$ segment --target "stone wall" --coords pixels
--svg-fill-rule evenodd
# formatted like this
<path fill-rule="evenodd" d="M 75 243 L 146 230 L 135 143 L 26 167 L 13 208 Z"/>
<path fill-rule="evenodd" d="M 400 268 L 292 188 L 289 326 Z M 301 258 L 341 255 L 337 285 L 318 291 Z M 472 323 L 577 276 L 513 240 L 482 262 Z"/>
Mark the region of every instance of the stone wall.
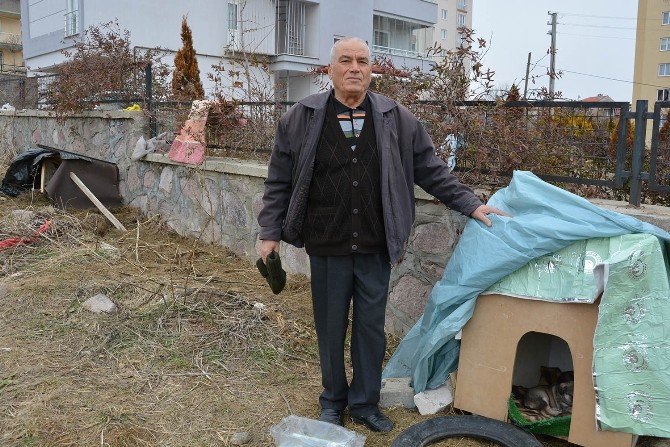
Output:
<path fill-rule="evenodd" d="M 263 182 L 267 174 L 267 167 L 259 163 L 228 159 L 208 159 L 203 166 L 193 167 L 171 162 L 164 154 L 150 154 L 144 161 L 132 162 L 130 156 L 139 137 L 147 134 L 147 121 L 141 112 L 88 112 L 59 122 L 52 112 L 34 111 L 0 112 L 0 163 L 39 143 L 117 163 L 120 175 L 120 191 L 125 203 L 150 215 L 160 215 L 167 225 L 181 235 L 197 237 L 205 242 L 223 245 L 239 255 L 255 262 L 259 228 L 256 219 L 262 205 Z M 407 250 L 402 260 L 392 271 L 386 329 L 399 335 L 403 335 L 420 316 L 433 284 L 439 279 L 466 221 L 465 217 L 436 203 L 422 191 L 417 189 L 417 217 Z M 291 272 L 309 275 L 309 264 L 305 251 L 282 243 L 282 258 L 285 268 Z"/>
<path fill-rule="evenodd" d="M 117 163 L 120 174 L 120 192 L 126 203 L 148 214 L 160 215 L 170 228 L 183 235 L 197 237 L 208 243 L 220 244 L 253 262 L 256 258 L 258 226 L 256 219 L 262 205 L 263 182 L 267 174 L 267 166 L 258 163 L 228 159 L 209 159 L 199 168 L 170 162 L 165 155 L 151 154 L 144 161 L 132 162 L 130 158 L 138 137 L 148 134 L 147 121 L 141 112 L 90 112 L 59 122 L 51 112 L 35 111 L 0 112 L 0 164 L 23 150 L 40 143 Z M 404 257 L 392 271 L 387 318 L 387 331 L 403 336 L 419 317 L 434 283 L 439 279 L 465 225 L 466 218 L 436 202 L 422 190 L 416 188 L 416 220 Z M 640 208 L 631 208 L 626 203 L 594 200 L 600 206 L 634 216 L 670 230 L 670 208 L 646 205 Z M 309 265 L 305 251 L 282 243 L 282 257 L 285 268 L 291 272 L 309 275 Z"/>

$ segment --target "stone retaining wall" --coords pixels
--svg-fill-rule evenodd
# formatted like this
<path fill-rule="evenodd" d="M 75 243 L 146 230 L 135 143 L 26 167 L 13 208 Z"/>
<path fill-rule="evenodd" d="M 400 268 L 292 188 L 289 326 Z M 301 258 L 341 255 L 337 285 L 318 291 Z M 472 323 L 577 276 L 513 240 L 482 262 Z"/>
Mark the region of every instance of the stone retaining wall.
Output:
<path fill-rule="evenodd" d="M 228 159 L 208 159 L 202 167 L 186 166 L 169 161 L 165 155 L 151 154 L 142 162 L 131 162 L 130 157 L 139 136 L 148 134 L 147 121 L 141 112 L 90 112 L 59 122 L 52 113 L 39 111 L 0 112 L 0 163 L 25 149 L 40 143 L 118 163 L 120 174 L 120 192 L 126 203 L 148 214 L 159 214 L 169 227 L 183 235 L 197 237 L 206 242 L 223 245 L 253 262 L 257 258 L 256 249 L 259 228 L 256 219 L 262 205 L 263 182 L 267 174 L 267 167 L 259 163 Z M 423 307 L 434 283 L 439 279 L 465 225 L 466 218 L 436 202 L 417 187 L 416 219 L 403 260 L 392 270 L 387 318 L 387 331 L 403 336 L 423 312 Z M 632 208 L 621 202 L 593 201 L 599 205 L 649 221 L 670 230 L 670 208 L 645 206 L 640 209 Z M 309 266 L 305 251 L 282 243 L 282 257 L 284 265 L 291 272 L 309 275 Z"/>
<path fill-rule="evenodd" d="M 228 159 L 209 159 L 200 167 L 187 166 L 169 161 L 165 155 L 151 154 L 142 162 L 131 162 L 130 156 L 139 137 L 148 133 L 147 121 L 141 112 L 88 112 L 59 122 L 52 112 L 38 111 L 0 112 L 0 162 L 7 160 L 22 151 L 39 143 L 99 158 L 116 163 L 120 173 L 120 190 L 124 202 L 150 215 L 159 214 L 167 225 L 181 235 L 197 237 L 206 242 L 226 246 L 239 255 L 255 262 L 258 230 L 257 217 L 262 205 L 263 182 L 267 174 L 267 167 L 259 163 Z M 403 260 L 392 271 L 387 320 L 387 330 L 402 336 L 420 316 L 433 284 L 439 279 L 466 220 L 463 216 L 433 201 L 430 196 L 417 188 L 417 219 Z M 309 265 L 305 251 L 282 243 L 282 257 L 285 267 L 291 272 L 309 275 Z"/>

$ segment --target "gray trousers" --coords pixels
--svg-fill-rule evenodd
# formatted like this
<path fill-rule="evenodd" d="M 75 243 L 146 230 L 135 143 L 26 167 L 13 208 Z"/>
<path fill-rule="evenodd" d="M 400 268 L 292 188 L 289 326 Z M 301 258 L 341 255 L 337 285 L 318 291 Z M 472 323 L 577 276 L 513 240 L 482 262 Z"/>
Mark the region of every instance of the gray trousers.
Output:
<path fill-rule="evenodd" d="M 312 297 L 322 376 L 323 391 L 319 400 L 322 408 L 344 410 L 348 405 L 351 415 L 368 416 L 376 411 L 380 394 L 382 366 L 386 347 L 386 340 L 384 331 L 385 311 L 391 266 L 387 254 L 353 254 L 345 256 L 310 256 Z M 349 310 L 353 297 L 351 356 L 353 367 L 352 384 L 348 384 L 345 368 L 344 355 L 345 338 L 349 320 Z"/>

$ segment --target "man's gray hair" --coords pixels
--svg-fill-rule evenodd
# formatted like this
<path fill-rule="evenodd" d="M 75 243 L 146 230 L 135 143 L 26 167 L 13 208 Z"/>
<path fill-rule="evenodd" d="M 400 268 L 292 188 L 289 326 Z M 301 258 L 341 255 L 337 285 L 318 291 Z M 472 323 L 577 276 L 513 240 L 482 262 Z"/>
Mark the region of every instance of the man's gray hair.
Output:
<path fill-rule="evenodd" d="M 368 50 L 370 60 L 371 58 L 371 51 L 367 42 L 359 37 L 348 36 L 342 38 L 338 40 L 332 45 L 330 53 L 330 61 L 331 63 L 335 62 L 335 58 L 336 50 L 340 43 L 345 42 L 354 41 L 358 42 L 363 43 Z"/>

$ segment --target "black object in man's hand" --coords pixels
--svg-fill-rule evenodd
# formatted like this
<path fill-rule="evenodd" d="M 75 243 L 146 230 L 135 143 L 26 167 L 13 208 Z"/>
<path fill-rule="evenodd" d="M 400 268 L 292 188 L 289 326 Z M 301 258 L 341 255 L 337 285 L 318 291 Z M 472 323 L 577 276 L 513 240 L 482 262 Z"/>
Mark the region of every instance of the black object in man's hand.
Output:
<path fill-rule="evenodd" d="M 286 273 L 282 268 L 279 254 L 273 250 L 266 258 L 266 263 L 260 258 L 257 260 L 256 265 L 261 275 L 266 279 L 274 294 L 279 294 L 285 286 L 286 282 Z"/>

